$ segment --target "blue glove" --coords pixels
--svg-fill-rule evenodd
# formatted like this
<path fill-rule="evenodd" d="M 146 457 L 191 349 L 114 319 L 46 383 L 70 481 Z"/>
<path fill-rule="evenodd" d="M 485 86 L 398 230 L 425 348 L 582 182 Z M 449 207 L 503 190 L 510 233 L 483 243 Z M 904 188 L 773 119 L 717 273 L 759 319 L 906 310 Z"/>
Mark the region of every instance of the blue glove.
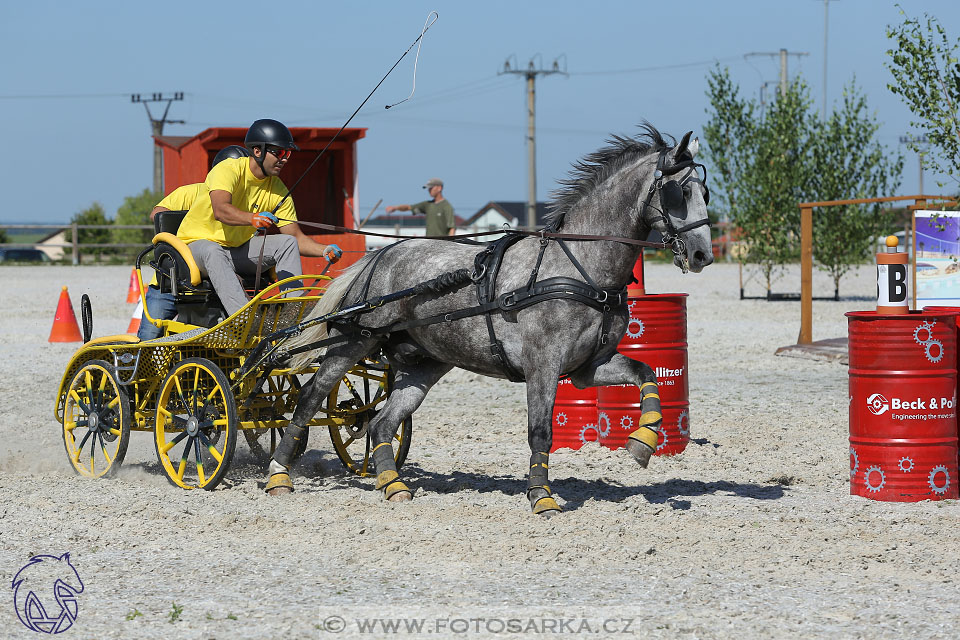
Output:
<path fill-rule="evenodd" d="M 270 212 L 262 212 L 260 213 L 254 214 L 251 223 L 256 229 L 263 229 L 278 223 L 278 218 Z"/>
<path fill-rule="evenodd" d="M 331 244 L 327 246 L 324 252 L 324 256 L 328 262 L 332 264 L 338 262 L 342 256 L 342 250 L 337 244 Z"/>

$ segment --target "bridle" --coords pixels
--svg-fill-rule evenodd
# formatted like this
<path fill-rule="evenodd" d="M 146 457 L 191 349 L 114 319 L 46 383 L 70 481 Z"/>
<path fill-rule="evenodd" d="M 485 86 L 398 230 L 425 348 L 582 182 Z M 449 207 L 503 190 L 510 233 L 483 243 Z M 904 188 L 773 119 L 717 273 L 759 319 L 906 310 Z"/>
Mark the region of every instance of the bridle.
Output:
<path fill-rule="evenodd" d="M 688 159 L 682 160 L 669 167 L 665 166 L 668 149 L 660 152 L 654 176 L 641 210 L 642 219 L 648 206 L 657 212 L 665 227 L 664 242 L 670 244 L 672 252 L 680 260 L 683 273 L 688 272 L 688 261 L 684 242 L 679 235 L 698 227 L 711 224 L 708 217 L 678 227 L 673 223 L 672 216 L 683 221 L 686 217 L 686 210 L 680 206 L 685 202 L 683 187 L 690 183 L 698 183 L 704 188 L 704 205 L 709 203 L 709 189 L 707 185 L 707 171 L 704 165 L 696 162 L 687 154 Z M 665 182 L 664 178 L 678 173 L 686 169 L 691 169 L 680 181 L 673 179 Z M 656 192 L 662 210 L 650 203 Z M 697 168 L 703 169 L 703 179 L 698 175 Z"/>

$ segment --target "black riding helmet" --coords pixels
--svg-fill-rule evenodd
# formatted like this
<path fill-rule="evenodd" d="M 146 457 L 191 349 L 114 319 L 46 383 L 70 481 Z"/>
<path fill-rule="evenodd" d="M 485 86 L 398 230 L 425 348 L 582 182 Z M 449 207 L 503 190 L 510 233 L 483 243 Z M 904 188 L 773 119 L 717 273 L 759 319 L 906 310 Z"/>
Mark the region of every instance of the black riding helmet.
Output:
<path fill-rule="evenodd" d="M 259 147 L 261 151 L 260 157 L 254 159 L 263 171 L 263 161 L 268 145 L 284 149 L 299 150 L 298 146 L 294 143 L 293 136 L 287 127 L 278 121 L 271 119 L 259 119 L 250 126 L 247 132 L 244 143 L 246 148 L 252 150 Z"/>
<path fill-rule="evenodd" d="M 211 167 L 215 166 L 225 159 L 232 158 L 236 158 L 249 157 L 250 153 L 246 148 L 238 145 L 229 145 L 218 152 L 214 158 Z"/>

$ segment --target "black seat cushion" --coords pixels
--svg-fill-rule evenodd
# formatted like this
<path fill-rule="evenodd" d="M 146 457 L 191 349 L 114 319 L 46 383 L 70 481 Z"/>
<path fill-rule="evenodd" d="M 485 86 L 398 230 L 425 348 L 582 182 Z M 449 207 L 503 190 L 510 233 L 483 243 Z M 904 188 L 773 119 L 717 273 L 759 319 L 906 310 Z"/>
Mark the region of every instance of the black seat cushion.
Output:
<path fill-rule="evenodd" d="M 176 235 L 179 227 L 182 221 L 186 215 L 188 211 L 161 211 L 156 214 L 154 218 L 154 223 L 155 233 L 160 233 L 164 232 Z"/>

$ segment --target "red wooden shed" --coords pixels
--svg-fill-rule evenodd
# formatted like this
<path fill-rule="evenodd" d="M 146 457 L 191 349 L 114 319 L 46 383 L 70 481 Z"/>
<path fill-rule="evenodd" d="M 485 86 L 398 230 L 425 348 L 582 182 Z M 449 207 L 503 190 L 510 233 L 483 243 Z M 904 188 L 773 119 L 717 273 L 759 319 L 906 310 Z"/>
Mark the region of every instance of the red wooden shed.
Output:
<path fill-rule="evenodd" d="M 357 180 L 357 141 L 365 136 L 366 128 L 346 128 L 292 193 L 298 217 L 301 221 L 322 223 L 351 228 L 355 227 L 351 206 L 356 202 Z M 235 144 L 242 146 L 247 129 L 232 127 L 213 127 L 193 136 L 154 136 L 155 142 L 163 150 L 164 193 L 168 194 L 180 186 L 204 181 L 216 153 L 224 147 Z M 300 150 L 292 155 L 280 177 L 289 189 L 302 176 L 310 164 L 336 133 L 337 128 L 295 127 L 290 130 Z M 364 237 L 356 234 L 336 233 L 318 233 L 317 229 L 302 225 L 301 229 L 320 243 L 337 243 L 344 251 L 343 259 L 330 271 L 335 272 L 359 260 L 365 253 Z M 325 259 L 303 257 L 304 273 L 319 273 L 326 264 Z"/>

